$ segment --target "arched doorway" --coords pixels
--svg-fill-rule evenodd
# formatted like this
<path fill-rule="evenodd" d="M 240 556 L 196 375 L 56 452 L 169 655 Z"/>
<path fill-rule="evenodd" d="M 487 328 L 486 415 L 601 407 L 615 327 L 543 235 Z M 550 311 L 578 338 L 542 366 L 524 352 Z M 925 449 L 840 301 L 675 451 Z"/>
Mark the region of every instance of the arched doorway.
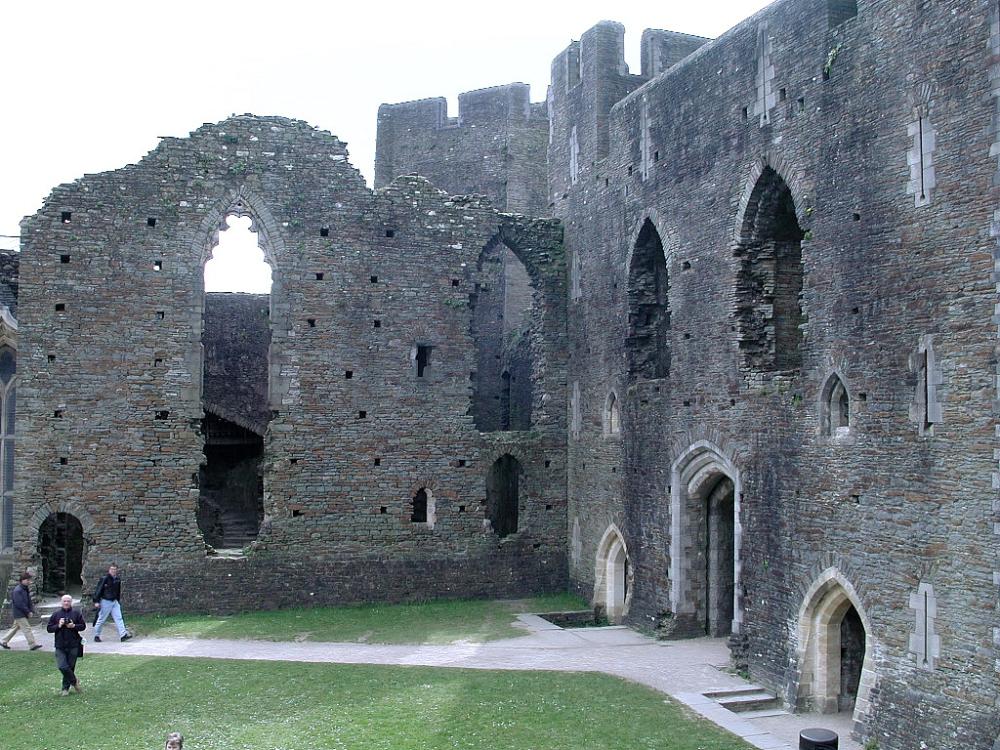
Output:
<path fill-rule="evenodd" d="M 49 593 L 80 592 L 82 588 L 82 574 L 85 551 L 85 543 L 82 524 L 76 516 L 63 512 L 51 513 L 39 527 L 37 550 L 42 563 L 42 592 Z"/>
<path fill-rule="evenodd" d="M 737 596 L 740 567 L 739 547 L 741 534 L 739 511 L 741 486 L 739 472 L 719 449 L 706 441 L 701 441 L 688 448 L 673 464 L 671 486 L 671 539 L 670 558 L 671 597 L 679 632 L 688 635 L 705 634 L 718 638 L 738 631 L 742 617 Z"/>
<path fill-rule="evenodd" d="M 798 687 L 797 708 L 825 713 L 852 712 L 856 723 L 867 714 L 868 698 L 874 679 L 871 658 L 872 649 L 870 623 L 852 585 L 835 569 L 829 569 L 820 576 L 807 593 L 800 612 L 798 653 L 802 678 Z"/>
<path fill-rule="evenodd" d="M 717 637 L 731 634 L 734 611 L 735 580 L 734 575 L 734 489 L 732 480 L 727 476 L 719 474 L 714 480 L 715 484 L 706 488 L 700 495 L 705 498 L 703 511 L 706 522 L 703 539 L 705 584 L 705 633 Z"/>
<path fill-rule="evenodd" d="M 502 538 L 514 533 L 518 530 L 520 476 L 522 472 L 520 464 L 511 454 L 505 454 L 496 460 L 491 467 L 486 483 L 487 513 L 494 532 Z"/>
<path fill-rule="evenodd" d="M 598 547 L 596 559 L 593 605 L 603 607 L 609 621 L 616 623 L 622 620 L 627 611 L 629 600 L 631 572 L 626 548 L 620 532 L 616 526 L 612 524 L 605 533 Z"/>

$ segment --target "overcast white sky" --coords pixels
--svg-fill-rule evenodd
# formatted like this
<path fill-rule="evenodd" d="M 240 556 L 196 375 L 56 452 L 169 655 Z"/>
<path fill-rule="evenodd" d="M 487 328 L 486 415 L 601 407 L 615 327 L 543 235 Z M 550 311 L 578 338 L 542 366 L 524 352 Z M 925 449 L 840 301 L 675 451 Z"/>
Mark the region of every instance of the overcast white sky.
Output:
<path fill-rule="evenodd" d="M 602 18 L 620 21 L 626 26 L 626 57 L 632 72 L 639 72 L 639 38 L 644 28 L 661 28 L 714 37 L 768 4 L 770 0 L 702 0 L 698 2 L 618 0 L 509 0 L 489 3 L 397 2 L 338 3 L 244 0 L 238 3 L 182 0 L 152 4 L 141 0 L 88 2 L 9 0 L 0 4 L 0 235 L 17 235 L 20 218 L 36 211 L 54 185 L 135 162 L 157 145 L 157 136 L 183 136 L 203 124 L 244 112 L 298 118 L 331 132 L 347 142 L 352 162 L 371 183 L 378 104 L 437 96 L 448 96 L 454 116 L 457 92 L 517 81 L 531 84 L 533 101 L 544 101 L 552 57 Z M 0 248 L 15 248 L 18 240 L 0 236 Z"/>

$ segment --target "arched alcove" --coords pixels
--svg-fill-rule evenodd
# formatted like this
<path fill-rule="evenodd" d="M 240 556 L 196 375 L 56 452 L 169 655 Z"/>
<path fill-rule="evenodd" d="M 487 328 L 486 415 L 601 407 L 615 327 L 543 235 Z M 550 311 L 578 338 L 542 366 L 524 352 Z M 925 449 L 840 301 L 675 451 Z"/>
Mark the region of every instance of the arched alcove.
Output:
<path fill-rule="evenodd" d="M 522 468 L 518 460 L 509 454 L 503 454 L 491 465 L 486 484 L 487 514 L 494 533 L 502 538 L 517 532 L 519 516 L 519 496 Z"/>
<path fill-rule="evenodd" d="M 759 372 L 794 371 L 801 367 L 802 326 L 804 319 L 801 303 L 803 283 L 802 249 L 801 244 L 805 234 L 798 221 L 791 191 L 783 178 L 772 167 L 765 167 L 750 195 L 742 221 L 739 241 L 734 254 L 741 260 L 736 289 L 736 315 L 739 327 L 739 344 L 747 369 Z"/>
<path fill-rule="evenodd" d="M 428 528 L 433 528 L 436 518 L 436 508 L 435 499 L 432 491 L 425 487 L 421 487 L 415 493 L 410 502 L 410 522 L 416 524 L 420 524 L 424 525 Z"/>
<path fill-rule="evenodd" d="M 628 328 L 625 348 L 628 366 L 628 373 L 631 380 L 662 378 L 670 374 L 670 344 L 669 340 L 670 320 L 668 275 L 663 246 L 660 236 L 652 221 L 646 219 L 639 232 L 631 257 L 628 281 Z"/>
<path fill-rule="evenodd" d="M 80 592 L 82 585 L 82 577 L 86 546 L 82 522 L 76 516 L 65 512 L 55 512 L 49 514 L 38 528 L 37 551 L 41 560 L 42 574 L 41 591 L 48 593 Z"/>
<path fill-rule="evenodd" d="M 820 575 L 807 592 L 800 609 L 798 621 L 798 656 L 801 678 L 798 687 L 797 708 L 823 713 L 852 712 L 855 723 L 863 723 L 869 707 L 869 696 L 875 681 L 871 624 L 855 589 L 837 569 L 831 568 Z"/>
<path fill-rule="evenodd" d="M 476 350 L 476 368 L 473 383 L 472 411 L 477 428 L 484 432 L 530 429 L 532 420 L 533 380 L 536 353 L 533 341 L 536 336 L 537 321 L 534 312 L 534 291 L 528 271 L 514 252 L 503 242 L 494 239 L 480 254 L 476 287 L 472 299 L 472 332 Z"/>
<path fill-rule="evenodd" d="M 820 406 L 820 417 L 822 434 L 831 437 L 845 436 L 849 431 L 851 424 L 851 411 L 850 396 L 845 384 L 838 374 L 832 373 L 827 379 L 821 391 Z"/>
<path fill-rule="evenodd" d="M 738 594 L 739 588 L 741 528 L 739 517 L 741 485 L 739 471 L 718 448 L 707 442 L 702 441 L 691 446 L 673 463 L 671 487 L 671 592 L 674 611 L 686 631 L 717 636 L 738 632 L 742 618 Z"/>
<path fill-rule="evenodd" d="M 616 525 L 612 524 L 606 531 L 598 546 L 595 564 L 595 580 L 593 602 L 594 607 L 603 607 L 609 622 L 620 623 L 627 611 L 630 600 L 632 572 L 624 540 Z"/>
<path fill-rule="evenodd" d="M 610 391 L 605 401 L 604 414 L 603 418 L 604 434 L 608 437 L 617 436 L 621 434 L 621 414 L 619 401 L 615 392 Z"/>

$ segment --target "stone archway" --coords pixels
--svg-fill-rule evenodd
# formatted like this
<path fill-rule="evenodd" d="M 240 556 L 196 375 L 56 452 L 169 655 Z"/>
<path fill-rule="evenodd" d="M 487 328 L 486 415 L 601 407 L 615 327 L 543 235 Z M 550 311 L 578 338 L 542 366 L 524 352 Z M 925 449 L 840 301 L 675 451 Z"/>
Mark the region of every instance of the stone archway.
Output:
<path fill-rule="evenodd" d="M 38 555 L 41 561 L 42 573 L 41 590 L 47 593 L 80 592 L 83 581 L 83 569 L 86 547 L 83 525 L 79 519 L 70 513 L 62 512 L 53 512 L 46 517 L 39 526 L 37 546 Z"/>
<path fill-rule="evenodd" d="M 868 711 L 871 690 L 875 681 L 873 631 L 867 614 L 854 587 L 836 568 L 830 568 L 820 575 L 807 592 L 799 613 L 798 654 L 801 675 L 796 700 L 797 708 L 825 713 L 852 712 L 855 725 L 864 721 Z"/>
<path fill-rule="evenodd" d="M 603 607 L 609 621 L 616 623 L 621 622 L 629 607 L 632 587 L 632 571 L 624 540 L 617 526 L 612 524 L 606 531 L 598 547 L 596 558 L 593 603 L 594 607 Z"/>
<path fill-rule="evenodd" d="M 739 596 L 741 535 L 740 508 L 742 485 L 739 471 L 718 447 L 707 441 L 699 441 L 690 446 L 671 466 L 671 600 L 680 633 L 693 635 L 706 634 L 718 637 L 739 632 L 742 619 Z"/>

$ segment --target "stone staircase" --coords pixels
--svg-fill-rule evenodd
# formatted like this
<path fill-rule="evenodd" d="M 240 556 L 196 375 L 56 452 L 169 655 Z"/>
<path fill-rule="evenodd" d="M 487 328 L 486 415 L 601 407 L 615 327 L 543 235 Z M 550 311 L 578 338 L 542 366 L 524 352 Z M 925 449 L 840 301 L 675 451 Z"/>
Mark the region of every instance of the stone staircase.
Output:
<path fill-rule="evenodd" d="M 256 519 L 248 518 L 244 514 L 232 513 L 223 513 L 219 520 L 222 531 L 222 544 L 216 545 L 218 549 L 239 549 L 247 546 L 257 538 L 259 530 L 259 525 Z"/>
<path fill-rule="evenodd" d="M 739 688 L 711 690 L 703 693 L 704 696 L 713 700 L 726 709 L 748 719 L 784 715 L 790 713 L 783 708 L 783 703 L 778 697 L 759 686 L 750 684 Z"/>

